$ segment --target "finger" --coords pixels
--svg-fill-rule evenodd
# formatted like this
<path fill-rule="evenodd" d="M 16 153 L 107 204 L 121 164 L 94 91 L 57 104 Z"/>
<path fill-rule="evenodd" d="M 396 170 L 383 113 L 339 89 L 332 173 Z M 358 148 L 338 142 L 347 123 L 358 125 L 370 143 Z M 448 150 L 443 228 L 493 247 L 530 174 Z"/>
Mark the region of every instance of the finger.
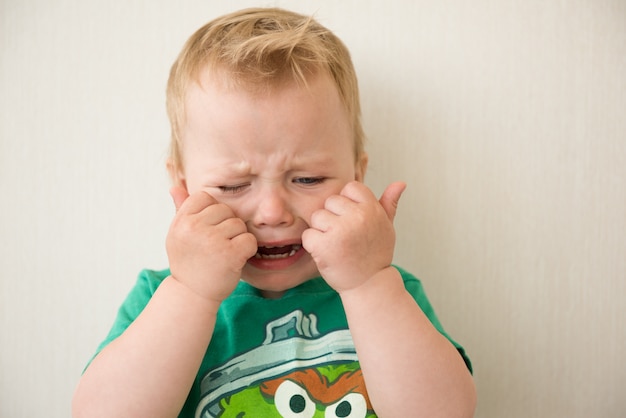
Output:
<path fill-rule="evenodd" d="M 253 234 L 247 232 L 238 235 L 232 238 L 233 245 L 234 245 L 241 250 L 243 258 L 243 262 L 248 259 L 252 257 L 256 254 L 258 242 L 257 241 Z"/>
<path fill-rule="evenodd" d="M 329 196 L 324 203 L 324 208 L 334 214 L 340 215 L 342 214 L 349 213 L 354 210 L 355 204 L 362 203 L 369 201 L 374 202 L 378 202 L 376 197 L 367 186 L 360 182 L 352 181 L 347 183 L 338 194 Z"/>
<path fill-rule="evenodd" d="M 315 254 L 315 250 L 316 244 L 320 239 L 324 233 L 314 228 L 310 228 L 305 230 L 302 234 L 302 245 L 306 251 L 313 255 Z"/>
<path fill-rule="evenodd" d="M 363 183 L 357 181 L 353 181 L 346 184 L 341 191 L 339 195 L 356 202 L 364 202 L 371 199 L 373 200 L 377 200 L 375 196 L 369 188 Z"/>
<path fill-rule="evenodd" d="M 185 191 L 186 197 L 185 199 L 178 208 L 178 210 L 188 214 L 194 214 L 199 213 L 211 206 L 219 203 L 211 195 L 203 191 L 197 192 L 190 195 Z M 181 194 L 182 197 L 182 191 Z"/>
<path fill-rule="evenodd" d="M 329 212 L 333 214 L 338 215 L 349 213 L 354 210 L 354 205 L 358 204 L 356 201 L 350 198 L 343 195 L 332 195 L 326 199 L 324 205 L 324 209 Z"/>
<path fill-rule="evenodd" d="M 175 186 L 170 189 L 170 194 L 173 199 L 176 210 L 177 213 L 178 211 L 184 202 L 189 196 L 189 195 L 186 189 L 182 187 L 178 186 Z"/>
<path fill-rule="evenodd" d="M 337 216 L 337 212 L 332 212 L 329 210 L 323 209 L 319 209 L 314 212 L 311 216 L 310 227 L 316 230 L 323 232 L 327 232 Z"/>
<path fill-rule="evenodd" d="M 216 229 L 227 238 L 231 239 L 239 235 L 244 234 L 248 232 L 247 228 L 244 222 L 240 218 L 232 217 L 228 217 L 216 224 L 215 225 Z"/>
<path fill-rule="evenodd" d="M 380 199 L 379 202 L 385 211 L 389 219 L 393 221 L 395 217 L 398 205 L 399 200 L 402 194 L 406 188 L 406 183 L 402 182 L 395 182 L 387 186 Z"/>

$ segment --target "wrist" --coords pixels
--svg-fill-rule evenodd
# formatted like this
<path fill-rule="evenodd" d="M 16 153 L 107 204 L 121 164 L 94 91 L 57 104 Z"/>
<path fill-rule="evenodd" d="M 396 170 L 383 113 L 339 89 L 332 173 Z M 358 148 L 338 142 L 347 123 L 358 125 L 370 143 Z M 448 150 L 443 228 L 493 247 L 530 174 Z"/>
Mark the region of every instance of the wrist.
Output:
<path fill-rule="evenodd" d="M 392 266 L 388 266 L 380 270 L 364 281 L 358 286 L 338 292 L 344 304 L 354 301 L 360 304 L 369 303 L 376 305 L 381 301 L 389 298 L 393 298 L 400 291 L 404 291 L 404 285 L 400 274 L 397 269 Z"/>
<path fill-rule="evenodd" d="M 202 295 L 172 275 L 171 275 L 166 278 L 161 286 L 165 285 L 168 287 L 187 303 L 193 306 L 196 306 L 200 309 L 206 310 L 208 313 L 216 314 L 221 304 L 222 300 L 215 299 Z"/>

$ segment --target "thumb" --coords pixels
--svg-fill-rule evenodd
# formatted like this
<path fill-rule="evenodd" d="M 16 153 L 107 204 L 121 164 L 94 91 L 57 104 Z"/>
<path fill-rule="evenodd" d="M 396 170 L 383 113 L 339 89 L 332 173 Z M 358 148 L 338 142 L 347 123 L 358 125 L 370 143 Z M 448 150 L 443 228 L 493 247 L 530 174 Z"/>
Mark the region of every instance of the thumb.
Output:
<path fill-rule="evenodd" d="M 402 194 L 406 188 L 406 183 L 402 182 L 395 182 L 387 186 L 380 199 L 379 202 L 385 211 L 390 221 L 393 221 L 395 217 L 399 200 Z"/>
<path fill-rule="evenodd" d="M 170 194 L 173 199 L 176 210 L 178 213 L 178 211 L 184 202 L 189 196 L 189 194 L 185 188 L 179 186 L 175 186 L 170 189 Z"/>

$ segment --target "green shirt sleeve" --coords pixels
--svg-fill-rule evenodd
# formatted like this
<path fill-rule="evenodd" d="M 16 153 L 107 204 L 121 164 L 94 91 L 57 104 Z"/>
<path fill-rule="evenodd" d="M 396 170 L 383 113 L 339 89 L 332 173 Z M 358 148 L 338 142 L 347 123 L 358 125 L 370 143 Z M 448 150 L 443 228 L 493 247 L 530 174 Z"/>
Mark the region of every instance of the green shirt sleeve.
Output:
<path fill-rule="evenodd" d="M 141 313 L 163 280 L 170 275 L 169 270 L 157 271 L 147 270 L 143 270 L 139 275 L 137 280 L 134 286 L 119 309 L 113 325 L 109 333 L 105 339 L 99 346 L 94 357 L 105 347 L 112 341 L 121 335 L 128 327 Z"/>
<path fill-rule="evenodd" d="M 473 369 L 471 361 L 465 351 L 465 349 L 448 335 L 437 317 L 432 306 L 429 301 L 426 295 L 420 280 L 408 272 L 399 267 L 394 266 L 400 272 L 404 282 L 405 287 L 415 300 L 436 329 L 450 341 L 456 348 L 463 359 L 469 371 L 473 374 Z"/>

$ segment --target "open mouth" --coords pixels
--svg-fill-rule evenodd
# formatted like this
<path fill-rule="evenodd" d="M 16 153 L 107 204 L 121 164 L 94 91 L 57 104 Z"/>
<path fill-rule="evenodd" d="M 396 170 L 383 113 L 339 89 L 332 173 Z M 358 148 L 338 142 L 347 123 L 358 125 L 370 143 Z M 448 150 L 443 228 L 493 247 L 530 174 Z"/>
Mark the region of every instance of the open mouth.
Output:
<path fill-rule="evenodd" d="M 302 247 L 300 244 L 295 244 L 291 245 L 272 247 L 258 247 L 257 252 L 253 258 L 260 259 L 284 259 L 295 255 Z"/>

